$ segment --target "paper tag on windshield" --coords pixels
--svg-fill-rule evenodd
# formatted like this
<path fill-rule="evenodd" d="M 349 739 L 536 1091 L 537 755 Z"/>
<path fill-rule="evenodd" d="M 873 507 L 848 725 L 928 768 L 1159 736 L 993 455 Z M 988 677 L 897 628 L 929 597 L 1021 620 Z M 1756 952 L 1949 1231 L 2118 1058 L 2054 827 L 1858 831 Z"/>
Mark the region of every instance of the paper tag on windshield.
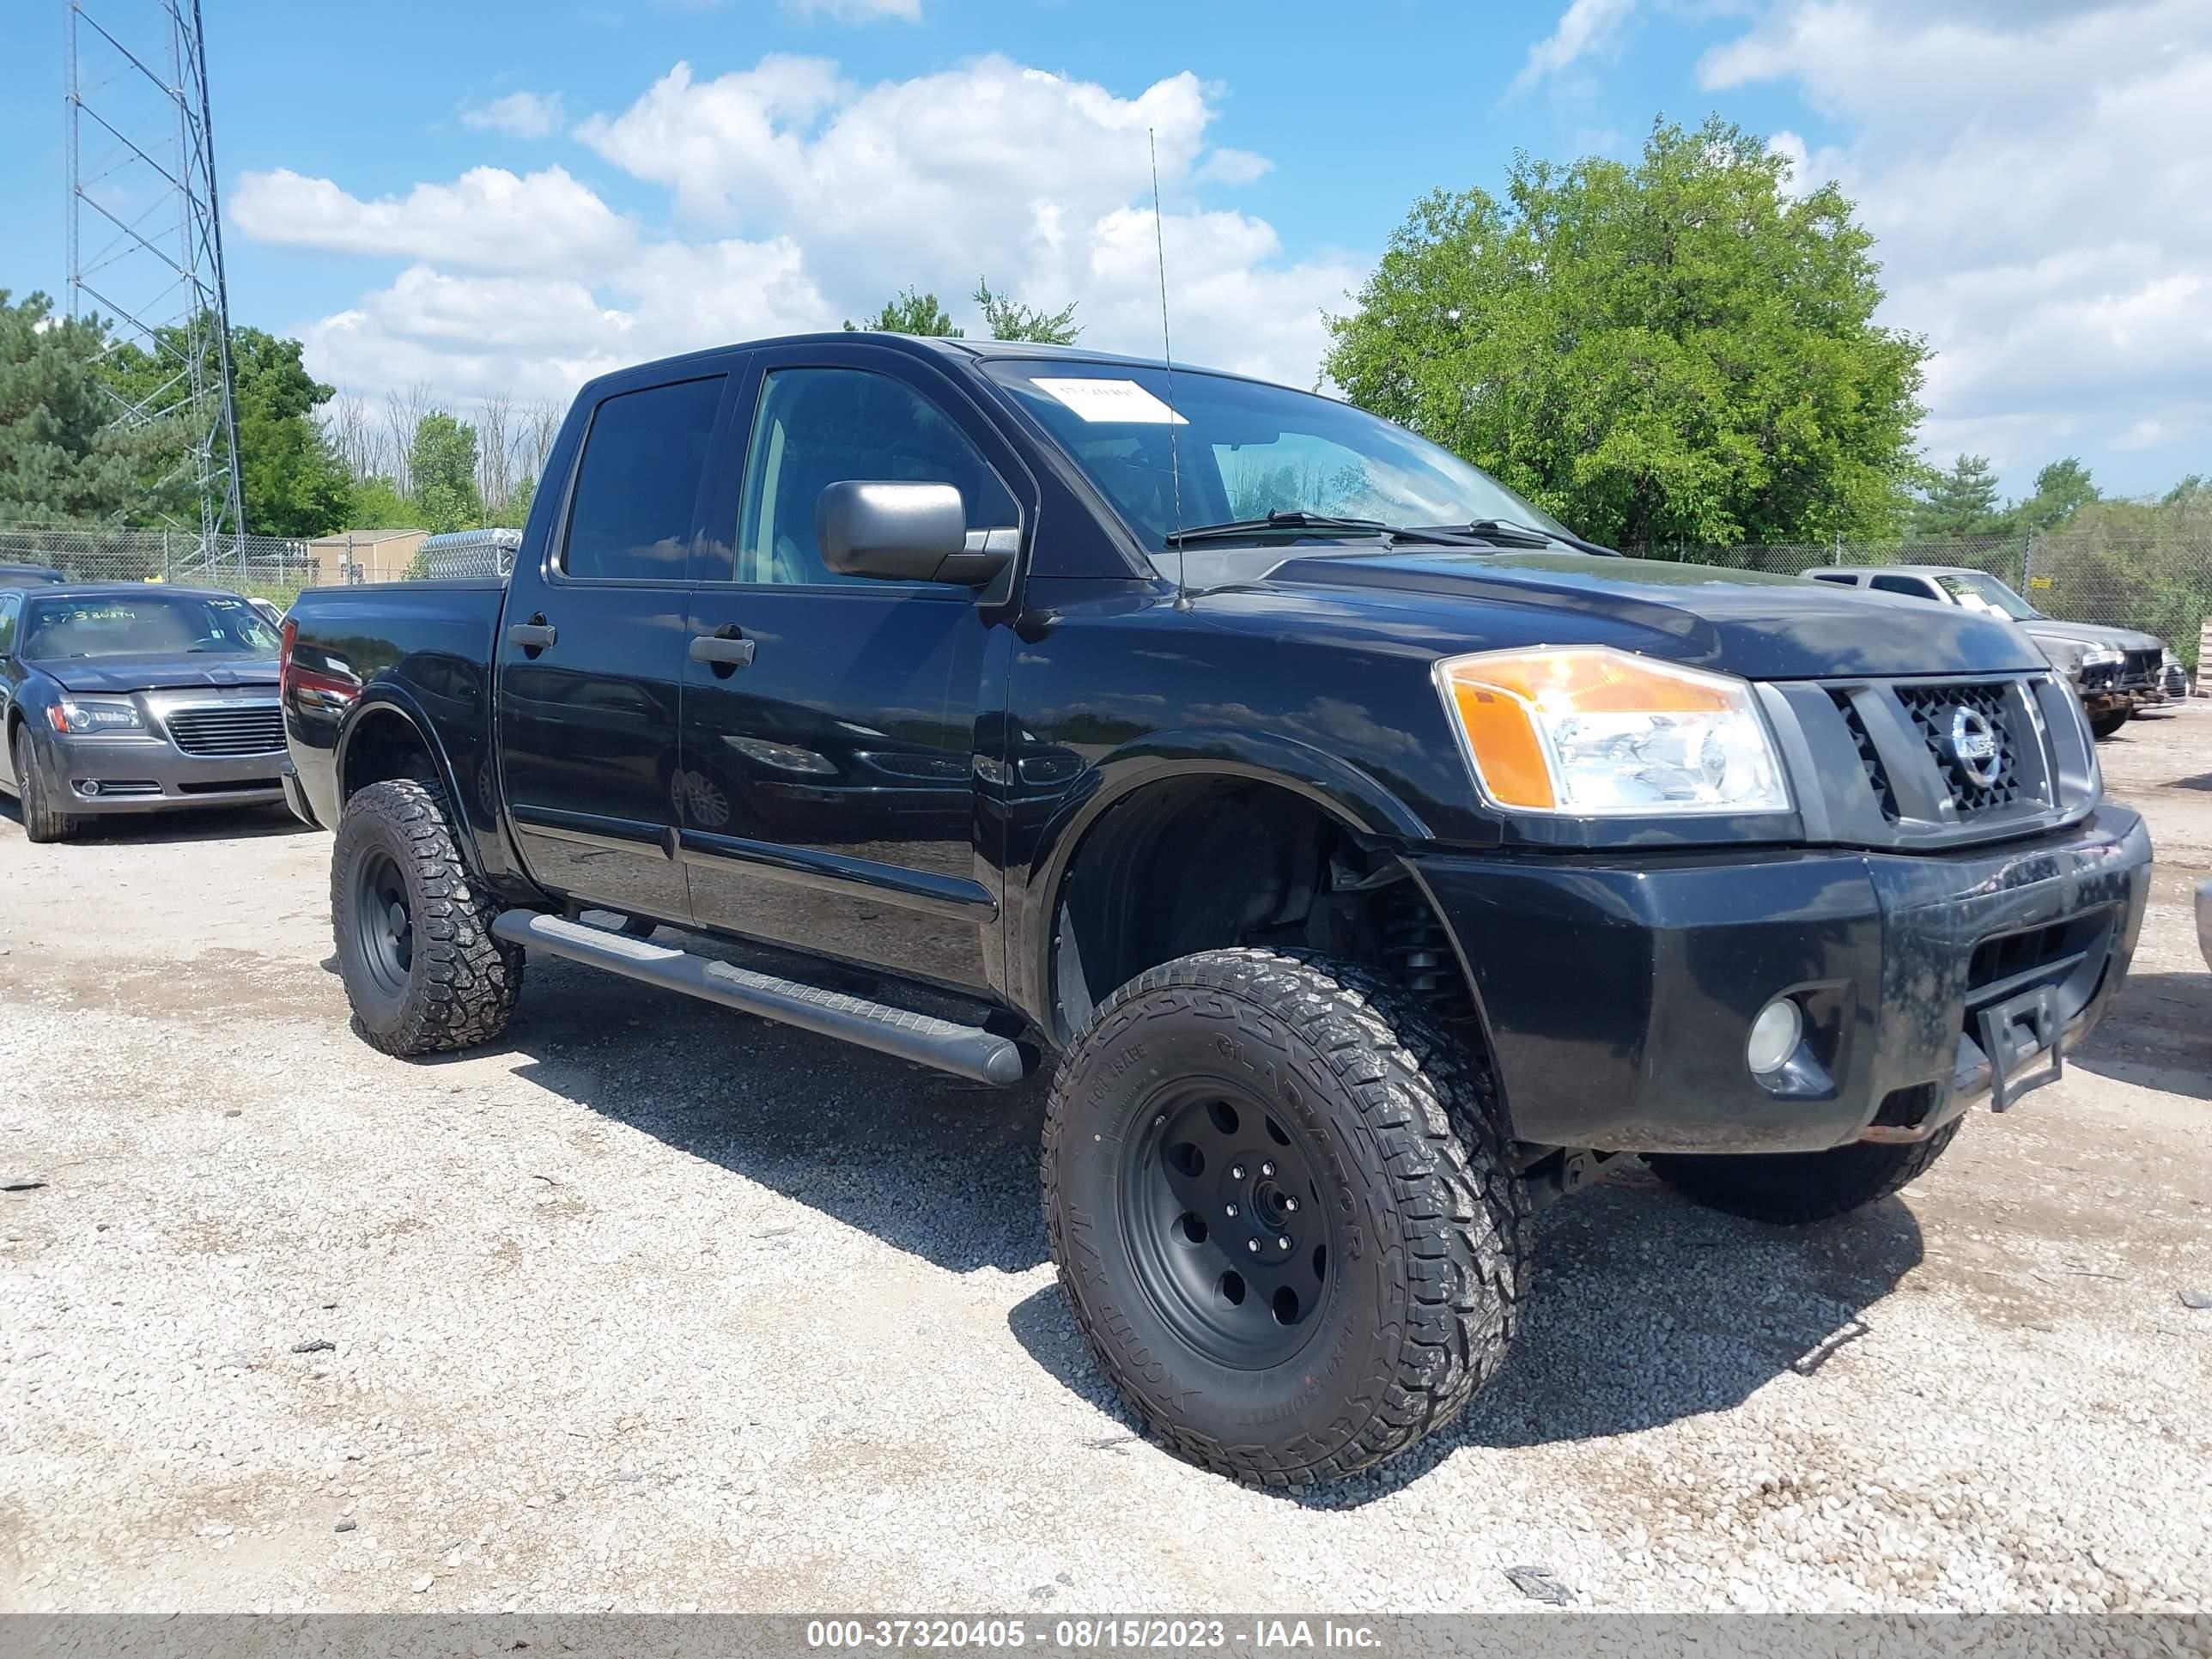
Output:
<path fill-rule="evenodd" d="M 1134 380 L 1086 378 L 1035 378 L 1031 384 L 1077 413 L 1087 423 L 1188 424 L 1187 420 Z"/>

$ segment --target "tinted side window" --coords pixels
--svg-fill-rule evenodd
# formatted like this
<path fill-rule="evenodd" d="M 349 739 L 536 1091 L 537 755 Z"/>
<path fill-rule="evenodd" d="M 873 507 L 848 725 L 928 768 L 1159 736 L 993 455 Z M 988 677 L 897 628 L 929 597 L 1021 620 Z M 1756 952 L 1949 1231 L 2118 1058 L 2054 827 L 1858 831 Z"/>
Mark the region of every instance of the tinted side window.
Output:
<path fill-rule="evenodd" d="M 818 584 L 861 580 L 830 572 L 821 559 L 815 532 L 815 507 L 823 489 L 834 482 L 890 481 L 947 483 L 960 489 L 970 530 L 1013 527 L 1020 523 L 1018 510 L 1010 493 L 969 440 L 925 398 L 899 380 L 869 371 L 838 368 L 796 368 L 772 372 L 765 380 L 748 450 L 737 544 L 737 580 L 781 584 Z"/>
<path fill-rule="evenodd" d="M 1816 572 L 1811 573 L 1816 580 L 1839 585 L 1856 585 L 1854 577 L 1849 573 Z"/>
<path fill-rule="evenodd" d="M 572 579 L 678 580 L 684 579 L 690 536 L 723 384 L 721 376 L 619 394 L 601 403 L 594 412 L 579 465 L 561 564 Z"/>
<path fill-rule="evenodd" d="M 1885 575 L 1876 575 L 1871 579 L 1870 585 L 1875 590 L 1926 599 L 1936 597 L 1926 583 L 1917 578 Z"/>

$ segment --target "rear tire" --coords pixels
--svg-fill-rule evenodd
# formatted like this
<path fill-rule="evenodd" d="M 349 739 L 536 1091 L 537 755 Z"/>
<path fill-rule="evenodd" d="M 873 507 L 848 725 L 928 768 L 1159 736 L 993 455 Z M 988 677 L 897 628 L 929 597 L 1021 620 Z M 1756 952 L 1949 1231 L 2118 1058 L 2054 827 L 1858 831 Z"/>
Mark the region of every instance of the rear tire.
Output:
<path fill-rule="evenodd" d="M 345 806 L 332 854 L 331 909 L 340 974 L 362 1033 L 372 1045 L 391 1054 L 415 1056 L 460 1048 L 493 1040 L 504 1029 L 520 997 L 524 952 L 495 938 L 489 929 L 500 906 L 471 882 L 441 795 L 419 781 L 398 779 L 371 785 L 355 794 Z"/>
<path fill-rule="evenodd" d="M 52 786 L 47 778 L 27 726 L 18 724 L 13 738 L 11 754 L 22 822 L 27 841 L 35 843 L 56 842 L 70 837 L 76 827 L 75 820 L 52 805 Z"/>
<path fill-rule="evenodd" d="M 1954 1139 L 1965 1119 L 1960 1118 L 1943 1127 L 1927 1140 L 1907 1144 L 1859 1143 L 1816 1152 L 1771 1154 L 1645 1154 L 1648 1166 L 1680 1194 L 1705 1206 L 1753 1220 L 1775 1224 L 1803 1224 L 1843 1215 L 1894 1194 L 1927 1170 Z"/>
<path fill-rule="evenodd" d="M 1390 1456 L 1453 1419 L 1502 1361 L 1527 1279 L 1527 1193 L 1508 1166 L 1498 1109 L 1462 1053 L 1395 988 L 1347 966 L 1250 948 L 1195 953 L 1151 970 L 1112 995 L 1071 1048 L 1048 1103 L 1042 1164 L 1047 1228 L 1060 1282 L 1098 1364 L 1152 1434 L 1185 1459 L 1249 1484 L 1290 1487 L 1342 1479 Z"/>

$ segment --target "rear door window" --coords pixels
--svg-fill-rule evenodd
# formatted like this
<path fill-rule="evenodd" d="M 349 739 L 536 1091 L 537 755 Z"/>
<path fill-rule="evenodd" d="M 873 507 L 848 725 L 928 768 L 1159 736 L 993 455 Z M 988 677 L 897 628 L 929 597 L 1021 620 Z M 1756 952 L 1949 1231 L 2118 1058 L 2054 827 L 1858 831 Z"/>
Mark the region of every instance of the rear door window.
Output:
<path fill-rule="evenodd" d="M 1876 575 L 1871 579 L 1870 586 L 1876 590 L 1923 599 L 1934 599 L 1938 597 L 1931 586 L 1921 579 L 1887 575 Z"/>
<path fill-rule="evenodd" d="M 725 380 L 716 376 L 615 395 L 600 403 L 593 414 L 580 461 L 562 552 L 562 570 L 570 580 L 674 582 L 684 580 L 701 488 Z"/>

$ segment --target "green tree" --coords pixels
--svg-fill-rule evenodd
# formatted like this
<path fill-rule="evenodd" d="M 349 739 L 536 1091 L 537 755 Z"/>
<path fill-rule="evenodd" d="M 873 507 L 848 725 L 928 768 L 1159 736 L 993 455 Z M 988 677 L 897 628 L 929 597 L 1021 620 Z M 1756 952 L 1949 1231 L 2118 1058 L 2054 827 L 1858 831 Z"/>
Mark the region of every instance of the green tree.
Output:
<path fill-rule="evenodd" d="M 438 532 L 481 526 L 484 511 L 477 484 L 477 440 L 474 427 L 441 410 L 431 410 L 417 422 L 410 448 L 409 466 L 417 517 L 422 526 Z"/>
<path fill-rule="evenodd" d="M 94 368 L 106 343 L 106 326 L 96 318 L 72 319 L 57 316 L 46 295 L 33 292 L 16 305 L 0 289 L 0 522 L 144 517 L 173 503 L 153 489 L 165 450 L 178 441 L 175 434 L 155 427 L 127 432 L 113 423 L 118 407 Z"/>
<path fill-rule="evenodd" d="M 956 326 L 933 293 L 920 293 L 907 288 L 884 306 L 878 314 L 856 324 L 848 319 L 842 325 L 846 331 L 872 331 L 901 333 L 930 337 L 963 338 L 963 331 Z"/>
<path fill-rule="evenodd" d="M 2012 516 L 2019 528 L 2041 532 L 2058 529 L 2071 520 L 2081 509 L 2101 500 L 2101 494 L 2087 467 L 2077 458 L 2070 457 L 2046 465 L 2036 476 L 2033 494 L 2014 508 Z"/>
<path fill-rule="evenodd" d="M 1961 453 L 1949 468 L 1929 477 L 1911 512 L 1911 531 L 1918 537 L 1958 537 L 2001 533 L 2008 528 L 2007 514 L 2000 509 L 1998 483 L 1988 457 Z"/>
<path fill-rule="evenodd" d="M 1481 190 L 1433 193 L 1416 204 L 1347 316 L 1333 317 L 1326 372 L 1357 404 L 1406 424 L 1483 466 L 1588 535 L 1630 543 L 1803 540 L 1893 532 L 1905 505 L 1925 349 L 1922 341 L 1872 321 L 1881 295 L 1871 238 L 1832 183 L 1798 196 L 1785 187 L 1785 164 L 1753 136 L 1716 118 L 1695 131 L 1658 121 L 1635 164 L 1591 156 L 1565 166 L 1516 155 L 1500 199 Z"/>
<path fill-rule="evenodd" d="M 333 386 L 315 381 L 303 368 L 301 343 L 249 327 L 233 330 L 231 343 L 243 503 L 249 532 L 305 539 L 344 526 L 352 506 L 353 483 L 346 467 L 317 423 L 315 411 L 335 394 Z"/>
<path fill-rule="evenodd" d="M 318 424 L 315 411 L 335 394 L 332 387 L 315 381 L 303 368 L 301 343 L 248 326 L 232 328 L 230 347 L 242 504 L 249 533 L 292 538 L 313 537 L 343 526 L 351 508 L 351 477 Z M 139 403 L 161 394 L 164 386 L 173 386 L 191 348 L 191 337 L 183 327 L 158 329 L 150 347 L 128 343 L 108 352 L 100 363 L 100 376 L 122 397 Z M 205 373 L 212 379 L 220 374 L 220 359 L 210 343 L 205 346 Z M 180 432 L 168 461 L 172 469 L 182 462 Z M 216 465 L 228 465 L 228 456 L 218 450 Z"/>
<path fill-rule="evenodd" d="M 1073 343 L 1082 333 L 1082 326 L 1073 320 L 1078 306 L 1073 301 L 1053 313 L 1015 302 L 1011 296 L 994 293 L 986 279 L 979 278 L 979 285 L 972 298 L 982 313 L 987 338 L 1064 345 Z"/>

